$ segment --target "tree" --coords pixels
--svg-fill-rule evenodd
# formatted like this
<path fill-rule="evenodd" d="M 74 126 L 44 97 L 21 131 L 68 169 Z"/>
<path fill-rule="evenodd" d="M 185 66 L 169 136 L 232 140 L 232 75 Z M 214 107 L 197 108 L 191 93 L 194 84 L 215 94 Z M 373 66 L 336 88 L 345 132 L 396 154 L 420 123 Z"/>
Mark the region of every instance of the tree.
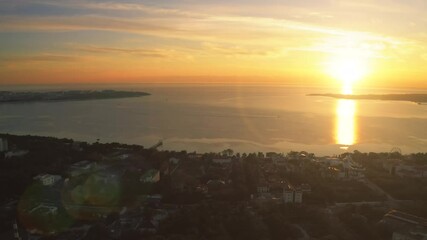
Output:
<path fill-rule="evenodd" d="M 233 156 L 234 152 L 232 149 L 226 149 L 222 151 L 222 155 L 225 157 L 228 157 Z"/>

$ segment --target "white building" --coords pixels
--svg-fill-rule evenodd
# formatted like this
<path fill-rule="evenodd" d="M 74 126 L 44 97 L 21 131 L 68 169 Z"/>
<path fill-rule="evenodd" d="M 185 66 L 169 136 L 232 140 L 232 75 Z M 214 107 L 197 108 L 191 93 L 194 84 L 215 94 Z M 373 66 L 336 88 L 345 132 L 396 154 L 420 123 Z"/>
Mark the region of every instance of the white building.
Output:
<path fill-rule="evenodd" d="M 0 152 L 7 152 L 8 150 L 8 140 L 5 138 L 0 138 Z"/>
<path fill-rule="evenodd" d="M 294 194 L 294 203 L 302 203 L 302 197 L 303 193 L 301 189 L 295 189 Z"/>
<path fill-rule="evenodd" d="M 294 201 L 294 189 L 289 185 L 285 187 L 284 188 L 283 195 L 283 199 L 285 203 L 293 203 Z"/>
<path fill-rule="evenodd" d="M 51 186 L 62 179 L 62 177 L 58 175 L 42 174 L 39 175 L 33 178 L 34 180 L 38 180 L 45 186 Z"/>
<path fill-rule="evenodd" d="M 302 200 L 303 192 L 301 188 L 295 188 L 291 185 L 289 184 L 283 188 L 283 199 L 284 203 L 302 203 Z"/>

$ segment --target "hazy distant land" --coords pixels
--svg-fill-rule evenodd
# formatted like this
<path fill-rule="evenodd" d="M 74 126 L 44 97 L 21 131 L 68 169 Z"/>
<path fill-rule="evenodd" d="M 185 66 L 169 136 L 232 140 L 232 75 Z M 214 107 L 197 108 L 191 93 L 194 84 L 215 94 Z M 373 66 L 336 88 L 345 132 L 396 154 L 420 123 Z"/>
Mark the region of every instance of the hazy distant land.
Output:
<path fill-rule="evenodd" d="M 363 100 L 375 100 L 396 101 L 407 101 L 414 102 L 420 104 L 426 104 L 427 102 L 427 94 L 377 94 L 357 95 L 335 94 L 331 94 L 327 93 L 329 94 L 310 94 L 307 96 L 320 96 L 337 98 L 342 99 Z"/>
<path fill-rule="evenodd" d="M 149 93 L 133 91 L 127 91 L 105 90 L 98 91 L 88 90 L 72 90 L 70 91 L 62 91 L 40 92 L 22 92 L 4 91 L 0 91 L 0 103 L 9 103 L 40 102 L 63 101 L 75 101 L 86 100 L 109 99 L 137 97 L 150 95 Z"/>

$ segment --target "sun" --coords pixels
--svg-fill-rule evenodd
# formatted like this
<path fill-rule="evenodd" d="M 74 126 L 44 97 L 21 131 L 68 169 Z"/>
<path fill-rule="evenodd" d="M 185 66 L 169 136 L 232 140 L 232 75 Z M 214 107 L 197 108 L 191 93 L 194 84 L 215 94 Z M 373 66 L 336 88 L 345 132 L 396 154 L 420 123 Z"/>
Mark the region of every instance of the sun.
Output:
<path fill-rule="evenodd" d="M 331 75 L 335 78 L 346 83 L 353 83 L 358 80 L 359 80 L 365 76 L 367 71 L 367 68 L 365 63 L 362 59 L 358 58 L 342 58 L 342 57 L 337 59 L 332 62 L 329 70 Z"/>
<path fill-rule="evenodd" d="M 365 56 L 356 54 L 352 51 L 346 51 L 346 52 L 339 54 L 334 55 L 327 63 L 327 71 L 330 76 L 342 83 L 343 94 L 350 94 L 352 93 L 351 89 L 356 82 L 364 78 L 368 73 L 368 60 Z"/>

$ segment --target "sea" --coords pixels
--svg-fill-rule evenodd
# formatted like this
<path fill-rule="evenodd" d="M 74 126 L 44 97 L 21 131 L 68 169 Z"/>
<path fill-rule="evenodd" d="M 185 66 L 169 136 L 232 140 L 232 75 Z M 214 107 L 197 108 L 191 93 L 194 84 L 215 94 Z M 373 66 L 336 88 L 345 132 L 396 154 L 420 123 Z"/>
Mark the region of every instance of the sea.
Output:
<path fill-rule="evenodd" d="M 162 140 L 161 149 L 203 153 L 208 152 L 220 152 L 226 149 L 233 149 L 235 153 L 304 151 L 316 154 L 317 156 L 336 155 L 357 150 L 364 152 L 381 152 L 400 151 L 404 154 L 427 151 L 427 105 L 420 105 L 412 102 L 364 100 L 339 100 L 331 98 L 307 95 L 314 93 L 337 93 L 338 89 L 289 85 L 237 84 L 136 84 L 95 85 L 78 85 L 2 86 L 0 90 L 29 91 L 84 90 L 102 90 L 107 89 L 141 91 L 150 93 L 152 95 L 135 98 L 57 102 L 7 103 L 0 104 L 0 133 L 24 135 L 52 136 L 90 142 L 116 142 L 142 145 L 148 148 Z M 427 89 L 370 89 L 361 91 L 366 94 L 407 93 L 427 93 Z"/>

